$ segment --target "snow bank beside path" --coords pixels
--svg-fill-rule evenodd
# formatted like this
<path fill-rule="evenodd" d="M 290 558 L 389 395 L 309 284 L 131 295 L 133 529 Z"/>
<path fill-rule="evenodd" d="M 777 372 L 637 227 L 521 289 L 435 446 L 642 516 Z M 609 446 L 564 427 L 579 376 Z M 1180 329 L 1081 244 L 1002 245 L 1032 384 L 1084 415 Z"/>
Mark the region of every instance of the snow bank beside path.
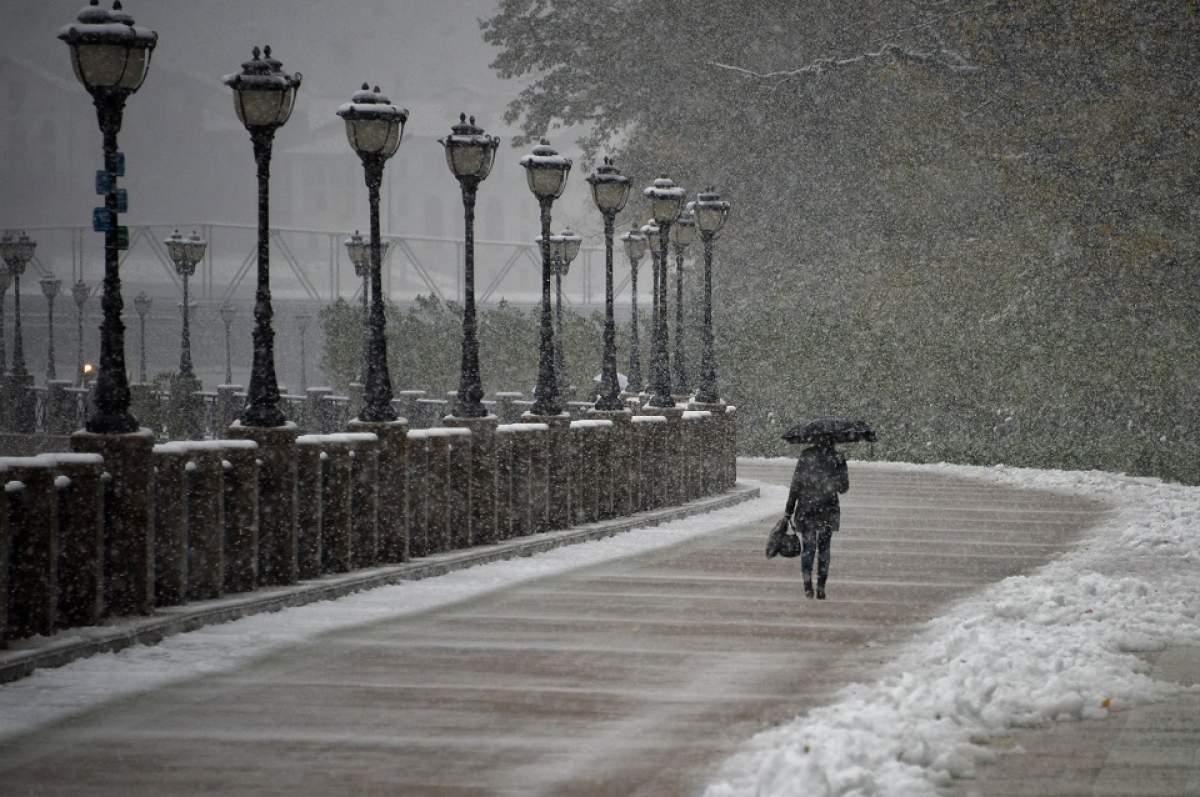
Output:
<path fill-rule="evenodd" d="M 1153 681 L 1135 653 L 1200 642 L 1200 579 L 1200 489 L 1101 472 L 1067 472 L 943 465 L 927 466 L 857 462 L 851 468 L 911 469 L 1099 498 L 1113 504 L 1115 511 L 1086 535 L 1081 546 L 1026 577 L 1011 577 L 956 605 L 906 645 L 878 682 L 843 688 L 833 704 L 753 738 L 742 752 L 727 761 L 706 797 L 790 795 L 933 795 L 955 777 L 971 777 L 975 764 L 994 755 L 983 741 L 1010 728 L 1105 716 L 1111 710 L 1170 697 L 1184 687 Z"/>
<path fill-rule="evenodd" d="M 398 618 L 460 602 L 505 587 L 673 545 L 693 537 L 778 514 L 787 494 L 778 486 L 745 482 L 760 487 L 760 497 L 734 506 L 658 526 L 636 529 L 605 539 L 558 548 L 535 556 L 500 561 L 417 581 L 365 591 L 341 598 L 249 617 L 169 637 L 156 645 L 131 647 L 116 653 L 99 654 L 55 669 L 42 669 L 21 680 L 0 686 L 0 737 L 21 733 L 114 700 L 188 678 L 233 670 L 249 661 L 284 646 L 310 640 L 322 633 L 355 625 Z"/>

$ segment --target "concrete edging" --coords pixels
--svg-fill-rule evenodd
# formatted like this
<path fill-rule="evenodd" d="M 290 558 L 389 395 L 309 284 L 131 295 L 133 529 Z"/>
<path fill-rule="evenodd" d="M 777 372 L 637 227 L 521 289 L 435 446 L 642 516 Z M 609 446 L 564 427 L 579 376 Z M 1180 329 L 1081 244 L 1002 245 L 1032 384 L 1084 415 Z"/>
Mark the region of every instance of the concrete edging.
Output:
<path fill-rule="evenodd" d="M 535 554 L 561 547 L 601 539 L 637 528 L 657 525 L 731 506 L 759 497 L 759 488 L 740 484 L 725 493 L 698 499 L 682 505 L 640 512 L 633 515 L 509 540 L 490 545 L 432 555 L 417 561 L 365 569 L 282 587 L 264 588 L 228 597 L 157 609 L 152 616 L 115 618 L 114 624 L 71 628 L 52 636 L 12 641 L 9 649 L 0 650 L 0 684 L 17 680 L 40 668 L 57 667 L 101 652 L 115 652 L 136 644 L 153 644 L 169 636 L 255 614 L 269 612 L 335 598 L 376 587 L 427 578 L 491 562 Z"/>

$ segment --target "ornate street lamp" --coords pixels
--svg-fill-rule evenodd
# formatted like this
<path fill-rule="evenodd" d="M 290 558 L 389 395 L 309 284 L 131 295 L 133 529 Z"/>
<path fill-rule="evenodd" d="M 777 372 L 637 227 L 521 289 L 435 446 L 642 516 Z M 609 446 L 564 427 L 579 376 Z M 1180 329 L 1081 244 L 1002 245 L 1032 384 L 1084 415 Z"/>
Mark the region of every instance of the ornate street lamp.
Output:
<path fill-rule="evenodd" d="M 93 0 L 77 15 L 77 21 L 63 27 L 57 36 L 70 47 L 72 64 L 76 76 L 93 98 L 103 139 L 104 169 L 97 173 L 97 192 L 104 196 L 104 206 L 93 211 L 93 229 L 105 234 L 105 274 L 103 283 L 100 368 L 93 403 L 93 410 L 85 425 L 88 432 L 107 434 L 136 433 L 139 424 L 129 411 L 130 395 L 125 366 L 123 308 L 119 270 L 119 251 L 128 247 L 128 230 L 119 225 L 119 214 L 127 210 L 126 191 L 117 187 L 118 178 L 124 176 L 124 157 L 118 150 L 118 139 L 126 99 L 140 88 L 147 74 L 152 52 L 157 42 L 157 33 L 145 27 L 136 26 L 132 17 L 123 11 L 119 0 L 114 0 L 111 12 L 100 8 L 97 0 Z"/>
<path fill-rule="evenodd" d="M 530 411 L 535 415 L 559 415 L 563 410 L 554 366 L 554 333 L 552 323 L 550 286 L 551 264 L 551 208 L 554 200 L 562 195 L 572 163 L 571 159 L 561 156 L 543 138 L 531 153 L 522 157 L 519 162 L 526 170 L 528 186 L 539 202 L 541 228 L 540 243 L 542 254 L 542 307 L 540 324 L 538 381 L 535 390 L 535 401 Z"/>
<path fill-rule="evenodd" d="M 697 403 L 715 404 L 719 402 L 712 324 L 712 300 L 711 277 L 713 243 L 724 225 L 730 208 L 730 203 L 723 200 L 711 187 L 699 193 L 697 199 L 687 206 L 693 211 L 704 249 L 704 299 L 703 322 L 703 345 L 701 363 L 700 383 L 695 399 Z"/>
<path fill-rule="evenodd" d="M 357 229 L 352 236 L 344 242 L 356 275 L 361 281 L 361 348 L 360 367 L 356 382 L 364 385 L 366 377 L 370 330 L 369 316 L 370 282 L 371 277 L 369 247 L 366 238 L 365 240 Z"/>
<path fill-rule="evenodd" d="M 139 381 L 142 385 L 147 383 L 146 339 L 145 334 L 146 318 L 151 306 L 151 299 L 143 290 L 134 299 L 134 307 L 139 316 L 140 340 L 140 358 Z"/>
<path fill-rule="evenodd" d="M 233 91 L 235 111 L 250 134 L 256 164 L 258 189 L 258 252 L 256 298 L 254 311 L 253 360 L 246 407 L 240 418 L 242 425 L 254 427 L 277 427 L 286 424 L 286 419 L 278 405 L 280 400 L 274 362 L 274 332 L 270 322 L 273 315 L 269 282 L 269 184 L 272 144 L 276 132 L 290 117 L 302 75 L 283 72 L 281 62 L 271 57 L 271 48 L 252 49 L 252 60 L 242 63 L 242 72 L 225 76 L 224 81 Z"/>
<path fill-rule="evenodd" d="M 464 253 L 464 301 L 462 353 L 460 373 L 460 383 L 454 415 L 458 417 L 486 417 L 487 411 L 481 402 L 484 394 L 479 368 L 477 328 L 474 289 L 474 244 L 473 231 L 476 194 L 479 184 L 490 174 L 500 138 L 487 136 L 471 116 L 469 120 L 461 113 L 459 124 L 452 126 L 452 134 L 439 141 L 444 148 L 447 165 L 460 184 L 464 209 L 465 234 Z"/>
<path fill-rule="evenodd" d="M 684 342 L 684 304 L 683 300 L 684 258 L 687 247 L 694 242 L 696 235 L 695 219 L 692 213 L 685 208 L 671 227 L 671 240 L 676 260 L 675 280 L 676 294 L 676 317 L 674 363 L 674 390 L 680 394 L 686 394 L 690 392 Z"/>
<path fill-rule="evenodd" d="M 657 334 L 660 309 L 660 292 L 659 285 L 662 274 L 660 255 L 660 240 L 661 230 L 655 221 L 651 220 L 639 229 L 646 242 L 646 247 L 651 256 L 652 278 L 652 310 L 650 327 L 651 339 L 651 347 L 649 369 L 649 379 L 652 384 L 654 377 L 654 347 Z"/>
<path fill-rule="evenodd" d="M 648 405 L 660 408 L 675 407 L 672 395 L 666 316 L 666 280 L 667 250 L 671 227 L 680 215 L 685 195 L 684 189 L 675 185 L 666 175 L 662 175 L 644 190 L 643 194 L 650 201 L 652 217 L 660 228 L 659 243 L 660 264 L 658 319 L 655 336 L 652 342 L 651 386 L 653 394 Z"/>
<path fill-rule="evenodd" d="M 81 279 L 72 286 L 72 295 L 77 311 L 77 360 L 76 385 L 82 387 L 85 380 L 84 367 L 85 363 L 84 358 L 83 333 L 84 325 L 84 312 L 85 306 L 92 293 L 92 288 Z"/>
<path fill-rule="evenodd" d="M 12 404 L 12 421 L 14 430 L 19 433 L 33 433 L 35 425 L 35 404 L 31 397 L 23 395 L 32 385 L 33 379 L 26 369 L 23 348 L 20 297 L 20 277 L 32 258 L 36 243 L 23 232 L 17 237 L 8 231 L 0 240 L 0 257 L 4 260 L 12 279 L 14 294 L 14 346 L 12 367 L 9 373 L 10 400 Z"/>
<path fill-rule="evenodd" d="M 48 304 L 48 346 L 46 379 L 47 383 L 56 379 L 54 336 L 54 301 L 58 294 L 61 287 L 61 280 L 49 275 L 39 280 L 39 284 Z"/>
<path fill-rule="evenodd" d="M 206 250 L 206 243 L 194 230 L 189 238 L 185 238 L 176 230 L 163 242 L 182 282 L 182 315 L 181 350 L 179 368 L 179 376 L 189 380 L 195 379 L 191 355 L 189 322 L 190 314 L 189 291 L 189 279 L 194 274 L 196 266 L 203 258 Z"/>
<path fill-rule="evenodd" d="M 640 322 L 637 303 L 638 299 L 637 277 L 641 259 L 647 250 L 647 238 L 640 232 L 636 221 L 633 221 L 629 231 L 621 237 L 630 266 L 631 292 L 631 307 L 632 317 L 630 331 L 629 371 L 626 390 L 634 395 L 642 390 L 642 383 L 639 340 L 639 330 Z"/>
<path fill-rule="evenodd" d="M 301 356 L 301 368 L 300 383 L 301 393 L 305 393 L 308 387 L 306 365 L 307 361 L 306 350 L 306 333 L 313 316 L 308 313 L 301 313 L 294 316 L 300 336 Z"/>
<path fill-rule="evenodd" d="M 619 396 L 620 390 L 617 374 L 616 357 L 613 282 L 613 239 L 616 215 L 626 206 L 630 188 L 629 179 L 614 166 L 612 160 L 606 157 L 587 179 L 592 189 L 593 199 L 604 220 L 605 250 L 605 321 L 600 393 L 595 404 L 596 410 L 622 410 L 623 406 Z"/>
<path fill-rule="evenodd" d="M 225 384 L 228 385 L 232 384 L 231 350 L 231 326 L 236 315 L 235 309 L 229 302 L 225 302 L 218 308 L 219 315 L 224 325 L 225 347 Z"/>
<path fill-rule="evenodd" d="M 381 278 L 382 256 L 380 239 L 379 198 L 385 162 L 396 152 L 401 141 L 408 112 L 394 105 L 375 87 L 372 92 L 365 82 L 360 91 L 338 109 L 337 115 L 344 120 L 348 141 L 362 161 L 368 193 L 370 212 L 370 263 L 371 281 L 370 334 L 368 343 L 363 405 L 359 419 L 368 422 L 393 422 L 399 417 L 391 404 L 393 392 L 387 364 L 384 309 Z"/>

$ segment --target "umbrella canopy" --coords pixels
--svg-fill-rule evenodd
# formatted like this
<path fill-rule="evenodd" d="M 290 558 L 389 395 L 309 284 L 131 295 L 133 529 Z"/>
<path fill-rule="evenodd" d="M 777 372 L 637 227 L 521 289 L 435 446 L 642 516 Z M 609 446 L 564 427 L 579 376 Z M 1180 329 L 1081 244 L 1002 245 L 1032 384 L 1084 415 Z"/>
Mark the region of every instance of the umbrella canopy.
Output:
<path fill-rule="evenodd" d="M 788 442 L 800 444 L 826 442 L 833 443 L 849 443 L 862 441 L 875 442 L 876 434 L 866 421 L 828 416 L 814 419 L 795 425 L 781 436 Z"/>
<path fill-rule="evenodd" d="M 626 390 L 628 383 L 628 379 L 625 374 L 618 372 L 617 376 L 618 386 L 619 390 Z M 599 385 L 602 381 L 602 374 L 596 374 L 592 380 L 595 385 Z"/>

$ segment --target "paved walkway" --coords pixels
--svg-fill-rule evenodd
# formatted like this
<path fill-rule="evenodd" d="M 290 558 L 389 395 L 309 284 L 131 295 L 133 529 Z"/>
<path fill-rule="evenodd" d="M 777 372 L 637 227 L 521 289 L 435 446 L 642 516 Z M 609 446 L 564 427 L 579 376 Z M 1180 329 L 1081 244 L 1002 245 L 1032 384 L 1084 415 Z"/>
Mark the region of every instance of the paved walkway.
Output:
<path fill-rule="evenodd" d="M 419 616 L 344 629 L 311 644 L 278 651 L 230 673 L 197 679 L 136 696 L 8 742 L 0 750 L 0 793 L 69 795 L 312 794 L 672 795 L 693 793 L 748 736 L 818 704 L 844 682 L 870 677 L 889 649 L 951 601 L 994 580 L 1031 569 L 1071 544 L 1096 515 L 1096 504 L 934 475 L 851 467 L 852 490 L 844 503 L 843 530 L 835 539 L 828 602 L 806 601 L 801 595 L 797 562 L 764 559 L 765 522 L 736 526 L 673 547 L 518 586 Z M 786 483 L 790 469 L 771 465 L 742 468 L 742 476 Z"/>

